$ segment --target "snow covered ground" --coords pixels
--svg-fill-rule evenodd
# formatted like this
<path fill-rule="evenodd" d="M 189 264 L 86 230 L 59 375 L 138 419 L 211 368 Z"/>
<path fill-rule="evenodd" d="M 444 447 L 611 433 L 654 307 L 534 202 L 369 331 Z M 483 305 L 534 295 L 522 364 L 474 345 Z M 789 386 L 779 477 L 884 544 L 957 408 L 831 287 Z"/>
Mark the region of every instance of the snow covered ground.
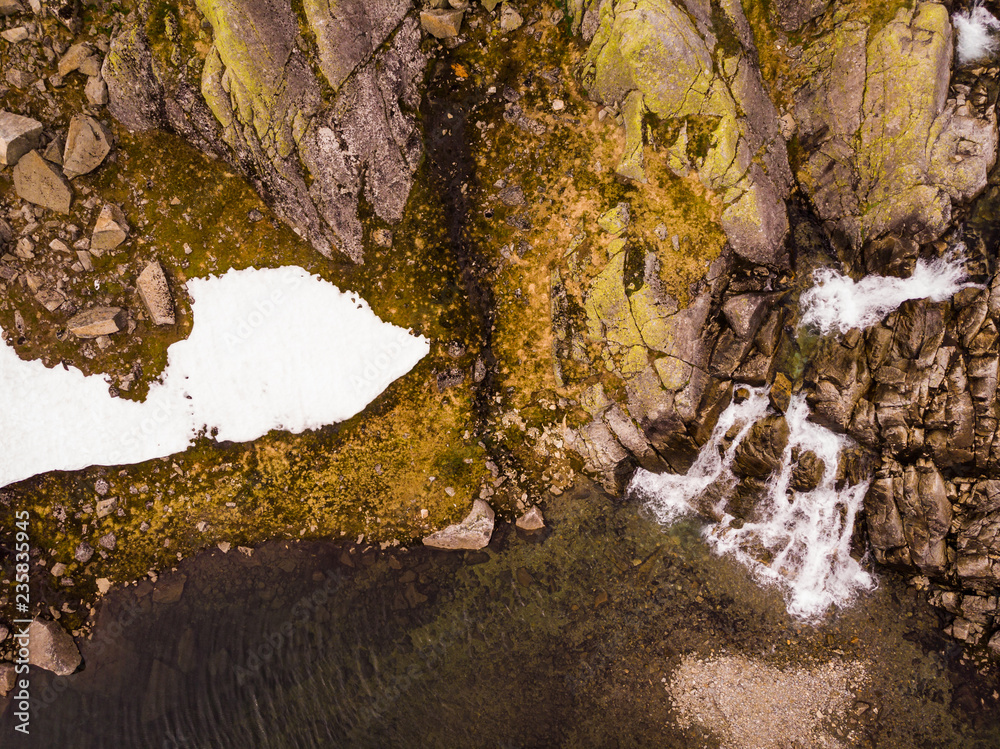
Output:
<path fill-rule="evenodd" d="M 0 487 L 49 470 L 75 470 L 90 466 L 134 463 L 183 451 L 202 430 L 221 440 L 250 441 L 276 429 L 297 433 L 350 418 L 362 410 L 393 381 L 410 370 L 429 350 L 429 341 L 380 320 L 361 297 L 341 290 L 296 266 L 276 269 L 247 269 L 187 282 L 195 321 L 190 337 L 169 347 L 166 371 L 142 404 L 110 396 L 105 378 L 85 375 L 75 368 L 47 368 L 39 361 L 22 361 L 8 344 L 0 344 Z"/>

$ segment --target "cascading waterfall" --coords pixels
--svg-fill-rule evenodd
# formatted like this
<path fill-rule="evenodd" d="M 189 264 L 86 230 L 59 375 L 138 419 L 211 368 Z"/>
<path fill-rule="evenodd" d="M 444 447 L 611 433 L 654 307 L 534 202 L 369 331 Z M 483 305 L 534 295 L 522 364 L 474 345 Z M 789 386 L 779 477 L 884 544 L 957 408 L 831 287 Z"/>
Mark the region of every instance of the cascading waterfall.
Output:
<path fill-rule="evenodd" d="M 944 301 L 962 289 L 978 285 L 967 282 L 963 255 L 964 245 L 959 244 L 949 253 L 935 260 L 918 260 L 911 277 L 903 278 L 870 275 L 856 282 L 832 268 L 823 268 L 815 271 L 813 275 L 816 284 L 800 296 L 800 307 L 802 311 L 801 326 L 815 326 L 823 335 L 836 330 L 843 334 L 854 328 L 864 329 L 878 322 L 907 300 L 928 298 L 934 301 Z"/>
<path fill-rule="evenodd" d="M 854 523 L 868 488 L 868 481 L 837 489 L 836 476 L 841 453 L 852 441 L 808 420 L 809 409 L 803 394 L 794 395 L 785 414 L 790 433 L 779 467 L 769 479 L 755 508 L 755 521 L 741 524 L 726 509 L 731 493 L 739 481 L 731 469 L 739 446 L 757 421 L 771 413 L 766 389 L 746 388 L 750 395 L 739 403 L 733 402 L 721 415 L 713 433 L 686 475 L 656 474 L 639 469 L 625 492 L 641 498 L 659 522 L 668 526 L 681 516 L 696 514 L 716 518 L 703 532 L 715 553 L 732 555 L 748 568 L 759 582 L 782 587 L 789 613 L 808 622 L 820 619 L 831 605 L 846 606 L 859 592 L 873 589 L 877 582 L 849 553 Z M 961 289 L 978 285 L 967 282 L 961 243 L 948 254 L 936 260 L 918 260 L 912 275 L 905 279 L 872 275 L 857 282 L 833 269 L 824 267 L 813 274 L 816 285 L 801 295 L 802 325 L 814 327 L 823 333 L 870 327 L 907 300 L 929 298 L 938 302 L 949 298 Z M 802 492 L 790 489 L 795 453 L 811 451 L 824 463 L 823 476 L 814 490 Z"/>
<path fill-rule="evenodd" d="M 710 438 L 687 475 L 657 474 L 639 470 L 626 491 L 643 499 L 659 522 L 666 524 L 695 511 L 694 501 L 713 485 L 723 490 L 709 513 L 720 518 L 706 527 L 704 536 L 717 554 L 731 554 L 748 568 L 759 582 L 783 587 L 789 613 L 804 620 L 816 620 L 832 605 L 845 606 L 860 591 L 873 589 L 875 581 L 850 554 L 850 543 L 855 519 L 869 484 L 865 482 L 837 491 L 835 484 L 840 453 L 851 441 L 807 420 L 809 411 L 803 395 L 794 396 L 786 414 L 790 437 L 782 455 L 781 465 L 768 482 L 757 506 L 759 520 L 737 527 L 734 516 L 726 512 L 728 494 L 738 481 L 731 469 L 739 446 L 755 423 L 771 412 L 766 388 L 747 388 L 749 395 L 742 403 L 733 403 L 723 412 Z M 789 491 L 796 450 L 811 451 L 824 462 L 823 477 L 816 488 L 807 492 Z M 736 435 L 724 450 L 722 445 L 735 426 Z"/>

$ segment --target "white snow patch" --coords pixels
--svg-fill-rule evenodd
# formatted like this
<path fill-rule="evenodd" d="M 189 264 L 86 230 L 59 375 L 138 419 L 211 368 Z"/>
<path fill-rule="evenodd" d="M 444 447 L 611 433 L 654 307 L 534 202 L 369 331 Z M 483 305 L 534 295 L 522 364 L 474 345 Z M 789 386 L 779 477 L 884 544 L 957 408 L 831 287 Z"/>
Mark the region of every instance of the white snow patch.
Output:
<path fill-rule="evenodd" d="M 957 34 L 956 50 L 960 64 L 967 64 L 988 58 L 994 54 L 998 47 L 998 39 L 991 33 L 1000 30 L 1000 22 L 980 4 L 976 4 L 970 11 L 963 11 L 953 14 L 952 22 Z"/>
<path fill-rule="evenodd" d="M 906 279 L 871 275 L 857 282 L 831 268 L 817 269 L 813 275 L 816 285 L 803 293 L 800 299 L 800 307 L 803 311 L 801 325 L 815 325 L 823 335 L 837 329 L 843 334 L 853 328 L 866 328 L 878 322 L 904 302 L 913 299 L 929 298 L 933 301 L 944 301 L 962 289 L 977 285 L 965 281 L 964 259 L 960 253 L 964 247 L 959 245 L 956 250 L 938 259 L 928 261 L 918 260 L 912 275 Z"/>
<path fill-rule="evenodd" d="M 660 522 L 666 525 L 693 511 L 691 501 L 714 483 L 721 488 L 720 499 L 711 511 L 722 519 L 705 527 L 704 535 L 716 554 L 730 554 L 748 568 L 760 583 L 777 585 L 784 591 L 788 613 L 807 622 L 820 619 L 831 605 L 848 606 L 858 592 L 875 588 L 875 580 L 849 553 L 855 519 L 868 488 L 868 481 L 837 491 L 835 484 L 840 452 L 851 440 L 806 420 L 809 412 L 804 395 L 795 395 L 786 414 L 791 436 L 782 456 L 781 469 L 772 475 L 757 506 L 760 522 L 746 522 L 740 527 L 733 526 L 734 517 L 726 512 L 727 498 L 738 480 L 730 470 L 738 447 L 755 422 L 770 412 L 766 388 L 748 388 L 751 397 L 739 404 L 733 403 L 720 416 L 719 422 L 687 475 L 656 474 L 640 469 L 630 483 L 626 493 L 640 497 Z M 814 452 L 826 466 L 819 486 L 808 492 L 792 492 L 789 488 L 793 466 L 792 453 L 795 448 Z M 724 452 L 719 452 L 725 436 L 735 426 L 739 432 Z"/>
<path fill-rule="evenodd" d="M 250 441 L 276 429 L 297 433 L 350 418 L 359 412 L 393 381 L 410 370 L 429 350 L 429 341 L 380 320 L 364 300 L 298 268 L 247 269 L 187 282 L 195 321 L 190 337 L 169 347 L 167 366 L 159 383 L 154 383 L 142 404 L 110 396 L 105 378 L 85 375 L 76 368 L 46 368 L 40 361 L 22 361 L 8 344 L 0 344 L 0 487 L 49 470 L 75 470 L 90 466 L 134 463 L 183 451 L 203 430 L 221 440 Z"/>

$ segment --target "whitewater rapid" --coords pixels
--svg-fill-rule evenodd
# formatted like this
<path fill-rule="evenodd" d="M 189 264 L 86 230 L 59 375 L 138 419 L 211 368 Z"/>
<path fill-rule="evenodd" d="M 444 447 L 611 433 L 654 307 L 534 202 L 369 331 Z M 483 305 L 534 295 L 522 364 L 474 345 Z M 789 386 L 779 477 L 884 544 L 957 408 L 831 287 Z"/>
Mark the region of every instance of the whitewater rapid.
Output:
<path fill-rule="evenodd" d="M 669 525 L 682 516 L 696 514 L 695 501 L 713 486 L 720 497 L 706 514 L 722 518 L 704 528 L 704 537 L 717 554 L 730 554 L 748 568 L 759 583 L 781 587 L 789 613 L 806 621 L 818 620 L 832 606 L 847 606 L 859 592 L 874 589 L 876 580 L 851 556 L 850 547 L 855 519 L 868 488 L 868 481 L 838 491 L 835 485 L 840 453 L 852 441 L 806 419 L 810 413 L 803 394 L 794 396 L 785 415 L 789 428 L 789 441 L 783 452 L 780 468 L 771 476 L 757 505 L 758 521 L 734 525 L 734 516 L 727 512 L 728 499 L 738 480 L 731 469 L 739 446 L 755 423 L 772 412 L 765 388 L 746 388 L 750 396 L 740 403 L 734 402 L 723 412 L 711 436 L 687 475 L 659 474 L 638 470 L 625 493 L 640 498 L 660 523 Z M 814 452 L 824 465 L 823 477 L 816 488 L 805 493 L 790 490 L 795 450 Z M 736 438 L 722 451 L 724 438 L 736 426 Z"/>
<path fill-rule="evenodd" d="M 907 300 L 928 298 L 935 302 L 947 300 L 963 288 L 978 286 L 967 281 L 961 245 L 937 260 L 918 260 L 911 277 L 903 278 L 869 275 L 857 282 L 831 268 L 817 269 L 813 275 L 815 285 L 800 296 L 801 325 L 816 327 L 823 335 L 837 330 L 843 334 L 853 328 L 864 329 L 878 322 Z"/>

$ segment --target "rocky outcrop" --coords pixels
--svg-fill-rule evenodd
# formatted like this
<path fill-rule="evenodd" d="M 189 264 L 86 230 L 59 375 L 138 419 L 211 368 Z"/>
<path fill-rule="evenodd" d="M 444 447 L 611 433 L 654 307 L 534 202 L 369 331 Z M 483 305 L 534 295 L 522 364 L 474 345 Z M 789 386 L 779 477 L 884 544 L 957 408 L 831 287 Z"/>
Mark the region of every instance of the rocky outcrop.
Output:
<path fill-rule="evenodd" d="M 209 152 L 219 153 L 241 168 L 281 215 L 326 256 L 337 249 L 359 263 L 364 258 L 358 200 L 365 199 L 380 218 L 391 223 L 400 220 L 421 153 L 421 140 L 415 117 L 426 59 L 420 51 L 421 31 L 408 1 L 328 3 L 317 0 L 306 2 L 303 9 L 317 47 L 306 48 L 295 12 L 287 0 L 244 0 L 205 2 L 197 4 L 213 30 L 214 42 L 205 57 L 198 82 L 188 80 L 185 71 L 157 57 L 141 22 L 126 27 L 115 39 L 103 66 L 113 116 L 131 129 L 170 128 Z"/>
<path fill-rule="evenodd" d="M 953 49 L 951 25 L 945 5 L 923 1 L 913 9 L 901 8 L 892 21 L 872 35 L 866 21 L 847 17 L 847 11 L 841 11 L 832 32 L 807 48 L 797 70 L 809 82 L 795 94 L 794 113 L 803 154 L 796 177 L 823 220 L 828 222 L 833 237 L 858 250 L 865 241 L 895 232 L 925 242 L 938 238 L 949 225 L 953 204 L 968 201 L 983 190 L 997 153 L 997 126 L 994 108 L 977 106 L 962 94 L 949 95 Z"/>
<path fill-rule="evenodd" d="M 617 171 L 624 177 L 644 182 L 645 119 L 650 113 L 677 133 L 669 148 L 674 171 L 696 170 L 702 182 L 723 200 L 722 226 L 736 253 L 756 263 L 778 265 L 784 262 L 784 241 L 789 227 L 784 201 L 789 195 L 793 182 L 777 111 L 764 89 L 756 59 L 758 52 L 739 3 L 725 3 L 723 12 L 710 14 L 707 4 L 691 3 L 685 8 L 666 0 L 620 0 L 601 4 L 600 26 L 589 49 L 584 78 L 593 96 L 608 105 L 621 109 L 626 132 L 626 147 Z"/>

